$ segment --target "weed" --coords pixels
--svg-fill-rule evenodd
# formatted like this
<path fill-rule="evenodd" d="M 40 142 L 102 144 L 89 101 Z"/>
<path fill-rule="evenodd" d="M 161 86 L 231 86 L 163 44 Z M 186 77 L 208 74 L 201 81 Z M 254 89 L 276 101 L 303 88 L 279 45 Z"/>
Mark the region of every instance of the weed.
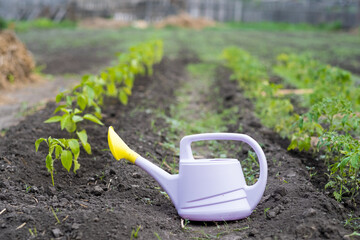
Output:
<path fill-rule="evenodd" d="M 245 179 L 247 184 L 249 185 L 253 185 L 257 180 L 255 177 L 259 175 L 259 164 L 256 158 L 256 153 L 252 151 L 248 151 L 248 157 L 244 160 L 242 162 L 241 161 Z"/>
<path fill-rule="evenodd" d="M 1 129 L 0 132 L 0 136 L 3 137 L 4 137 L 9 129 L 7 128 L 3 129 Z"/>
<path fill-rule="evenodd" d="M 37 234 L 37 229 L 34 227 L 33 231 L 30 227 L 29 230 L 29 231 L 32 237 L 37 237 L 38 233 Z"/>
<path fill-rule="evenodd" d="M 25 192 L 28 193 L 29 193 L 30 189 L 31 191 L 31 186 L 28 186 L 26 183 L 25 186 Z"/>
<path fill-rule="evenodd" d="M 271 209 L 269 208 L 265 208 L 264 211 L 264 216 L 266 217 L 267 212 Z"/>
<path fill-rule="evenodd" d="M 11 21 L 7 24 L 14 26 L 15 30 L 21 32 L 28 31 L 34 29 L 44 29 L 63 28 L 74 28 L 76 27 L 76 23 L 72 21 L 66 20 L 60 22 L 52 21 L 51 19 L 43 18 L 33 19 L 35 20 L 25 21 Z"/>
<path fill-rule="evenodd" d="M 154 232 L 154 234 L 158 240 L 161 240 L 161 238 L 157 232 Z"/>
<path fill-rule="evenodd" d="M 346 219 L 345 222 L 344 226 L 350 227 L 352 230 L 357 231 L 360 229 L 360 217 L 354 217 L 353 213 L 349 214 L 349 218 Z"/>
<path fill-rule="evenodd" d="M 134 228 L 131 233 L 131 238 L 130 239 L 132 240 L 134 238 L 138 238 L 138 234 L 141 228 L 141 225 L 137 227 L 136 230 Z"/>
<path fill-rule="evenodd" d="M 56 213 L 52 207 L 50 207 L 51 210 L 54 216 L 57 221 L 58 224 L 60 224 L 60 221 L 57 216 Z"/>

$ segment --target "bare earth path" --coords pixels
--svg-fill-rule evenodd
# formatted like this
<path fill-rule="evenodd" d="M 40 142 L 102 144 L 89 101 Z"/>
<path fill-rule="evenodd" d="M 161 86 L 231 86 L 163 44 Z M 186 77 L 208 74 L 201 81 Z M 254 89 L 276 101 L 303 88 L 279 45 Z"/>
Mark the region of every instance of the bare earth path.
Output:
<path fill-rule="evenodd" d="M 79 78 L 72 77 L 68 78 L 57 76 L 52 79 L 44 79 L 37 82 L 21 86 L 16 87 L 10 90 L 0 90 L 0 129 L 5 129 L 9 127 L 17 124 L 24 119 L 27 114 L 31 113 L 35 110 L 44 107 L 47 102 L 53 100 L 58 92 L 68 89 L 77 82 Z"/>

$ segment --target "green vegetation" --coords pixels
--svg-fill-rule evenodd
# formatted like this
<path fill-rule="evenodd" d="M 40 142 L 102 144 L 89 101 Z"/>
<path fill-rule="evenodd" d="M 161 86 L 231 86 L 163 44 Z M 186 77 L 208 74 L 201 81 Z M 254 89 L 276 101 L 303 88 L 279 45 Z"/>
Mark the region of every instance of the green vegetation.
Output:
<path fill-rule="evenodd" d="M 31 50 L 41 56 L 46 48 L 46 54 L 57 54 L 65 50 L 84 48 L 88 47 L 102 49 L 92 54 L 100 55 L 104 57 L 110 56 L 115 52 L 124 50 L 133 45 L 145 40 L 156 38 L 160 38 L 164 40 L 164 46 L 165 54 L 169 57 L 175 57 L 183 52 L 181 48 L 184 46 L 197 55 L 202 61 L 214 61 L 218 62 L 218 57 L 224 48 L 230 45 L 240 46 L 244 49 L 265 62 L 269 65 L 276 61 L 276 56 L 282 53 L 298 53 L 311 52 L 316 58 L 316 60 L 334 65 L 339 65 L 343 68 L 348 69 L 359 69 L 360 64 L 357 58 L 360 54 L 360 40 L 359 35 L 345 32 L 325 31 L 307 31 L 299 29 L 294 30 L 284 29 L 281 31 L 268 27 L 269 31 L 264 31 L 262 26 L 270 25 L 270 23 L 241 23 L 248 26 L 249 30 L 245 27 L 229 27 L 225 25 L 205 29 L 201 31 L 188 29 L 156 29 L 152 28 L 142 29 L 137 29 L 129 27 L 118 29 L 96 29 L 92 30 L 76 28 L 77 29 L 60 28 L 44 31 L 36 30 L 23 32 L 19 32 L 20 39 L 26 43 L 38 42 L 38 45 L 32 46 Z M 276 26 L 281 26 L 281 23 L 275 23 Z M 253 26 L 257 24 L 260 27 Z"/>
<path fill-rule="evenodd" d="M 25 21 L 8 21 L 7 24 L 8 27 L 13 29 L 18 32 L 23 32 L 36 29 L 42 29 L 42 30 L 58 28 L 75 28 L 77 23 L 69 20 L 65 20 L 57 22 L 47 18 L 39 18 L 37 19 Z"/>
<path fill-rule="evenodd" d="M 135 229 L 132 230 L 130 239 L 133 240 L 131 239 L 138 238 L 138 235 L 141 228 L 142 228 L 141 225 L 137 227 L 135 231 Z"/>
<path fill-rule="evenodd" d="M 226 66 L 233 70 L 233 74 L 230 78 L 238 81 L 240 87 L 245 90 L 245 96 L 251 99 L 255 102 L 255 112 L 258 117 L 265 126 L 275 129 L 281 136 L 285 136 L 289 135 L 289 127 L 293 121 L 292 113 L 293 111 L 293 106 L 288 98 L 277 95 L 277 91 L 283 87 L 281 85 L 270 83 L 266 69 L 259 61 L 244 50 L 234 47 L 224 49 L 222 57 L 226 62 Z"/>
<path fill-rule="evenodd" d="M 336 199 L 340 201 L 344 198 L 353 199 L 358 193 L 360 182 L 358 177 L 360 164 L 360 144 L 357 136 L 360 121 L 357 113 L 354 109 L 359 110 L 359 95 L 353 79 L 350 73 L 341 69 L 321 64 L 317 61 L 304 55 L 289 55 L 283 54 L 278 57 L 279 64 L 273 70 L 282 77 L 285 82 L 298 88 L 313 88 L 310 94 L 300 96 L 306 101 L 302 101 L 302 107 L 309 108 L 309 112 L 300 116 L 294 111 L 294 107 L 287 94 L 283 94 L 282 85 L 271 83 L 264 66 L 258 60 L 242 49 L 233 47 L 224 50 L 223 57 L 226 61 L 226 66 L 233 70 L 232 79 L 238 80 L 240 87 L 245 90 L 245 95 L 255 102 L 255 112 L 264 125 L 275 130 L 282 136 L 291 139 L 291 143 L 288 148 L 289 150 L 296 149 L 308 151 L 312 148 L 316 151 L 324 154 L 325 163 L 328 168 L 329 178 L 325 188 L 331 188 Z"/>
<path fill-rule="evenodd" d="M 325 97 L 331 97 L 338 96 L 352 102 L 354 107 L 359 106 L 360 100 L 360 95 L 355 85 L 355 82 L 350 72 L 344 70 L 339 68 L 328 65 L 322 64 L 318 61 L 315 60 L 308 55 L 282 54 L 277 57 L 278 63 L 274 70 L 276 74 L 282 77 L 285 82 L 297 88 L 303 89 L 304 88 L 309 88 L 313 91 L 309 94 L 303 95 L 303 106 L 310 106 L 320 101 Z"/>
<path fill-rule="evenodd" d="M 131 95 L 135 76 L 139 74 L 145 74 L 152 75 L 152 65 L 161 61 L 163 53 L 162 46 L 162 41 L 156 40 L 140 44 L 130 48 L 129 53 L 118 54 L 118 61 L 117 65 L 108 68 L 101 72 L 99 76 L 91 75 L 84 75 L 80 83 L 71 90 L 63 92 L 56 96 L 56 103 L 60 104 L 55 108 L 54 114 L 61 113 L 62 115 L 57 115 L 49 118 L 45 123 L 54 123 L 59 122 L 62 130 L 65 129 L 70 133 L 71 139 L 40 138 L 35 143 L 35 147 L 37 152 L 40 143 L 44 141 L 48 144 L 49 148 L 48 154 L 46 158 L 46 166 L 52 177 L 52 183 L 54 186 L 54 180 L 53 176 L 54 168 L 53 162 L 57 159 L 61 158 L 62 165 L 69 172 L 74 161 L 74 173 L 80 168 L 80 164 L 78 163 L 77 159 L 80 154 L 80 148 L 79 141 L 87 153 L 91 155 L 91 147 L 86 130 L 79 128 L 78 124 L 85 120 L 93 122 L 100 125 L 104 125 L 101 121 L 101 109 L 104 97 L 117 97 L 122 104 L 126 105 L 128 102 L 128 96 Z M 55 155 L 55 160 L 53 157 L 53 152 Z"/>
<path fill-rule="evenodd" d="M 4 19 L 0 17 L 0 30 L 6 29 L 7 27 L 7 21 Z"/>
<path fill-rule="evenodd" d="M 316 150 L 322 152 L 329 171 L 329 181 L 324 188 L 332 188 L 334 196 L 340 202 L 344 196 L 353 199 L 358 193 L 360 182 L 358 176 L 360 164 L 360 141 L 351 135 L 358 130 L 360 121 L 357 113 L 352 110 L 351 103 L 339 97 L 333 98 L 325 98 L 320 102 L 312 106 L 309 112 L 301 116 L 294 126 L 294 132 L 291 139 L 291 143 L 288 149 L 293 149 L 297 148 L 308 151 L 312 145 L 312 139 L 318 142 L 313 144 Z"/>
<path fill-rule="evenodd" d="M 75 174 L 80 167 L 80 165 L 77 160 L 79 156 L 80 152 L 80 148 L 79 143 L 77 139 L 57 139 L 49 137 L 48 139 L 40 138 L 35 142 L 35 147 L 37 152 L 41 142 L 45 141 L 49 148 L 48 154 L 46 158 L 46 166 L 51 175 L 52 181 L 53 186 L 54 184 L 54 179 L 53 175 L 54 171 L 54 160 L 59 159 L 61 159 L 61 162 L 64 168 L 69 172 L 71 168 L 73 162 L 74 162 L 74 166 L 73 170 Z M 53 157 L 53 153 L 55 153 L 55 159 Z"/>
<path fill-rule="evenodd" d="M 340 30 L 342 26 L 341 27 L 341 22 L 339 22 L 335 21 L 335 22 L 324 24 L 317 25 L 313 25 L 305 23 L 297 23 L 299 24 L 280 22 L 233 22 L 225 23 L 223 26 L 224 28 L 229 27 L 227 28 L 232 28 L 244 30 L 251 30 L 274 31 L 317 31 L 321 30 L 326 31 Z"/>

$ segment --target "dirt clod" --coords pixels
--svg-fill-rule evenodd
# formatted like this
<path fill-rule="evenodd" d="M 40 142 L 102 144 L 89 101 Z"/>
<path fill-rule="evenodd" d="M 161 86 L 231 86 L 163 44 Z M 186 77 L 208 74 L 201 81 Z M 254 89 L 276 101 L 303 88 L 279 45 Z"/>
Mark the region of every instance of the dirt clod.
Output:
<path fill-rule="evenodd" d="M 102 188 L 99 186 L 95 186 L 92 192 L 95 196 L 100 196 L 103 192 L 104 191 L 103 188 Z"/>
<path fill-rule="evenodd" d="M 314 209 L 312 208 L 310 208 L 308 209 L 303 212 L 303 216 L 306 217 L 311 217 L 316 215 L 317 211 Z"/>
<path fill-rule="evenodd" d="M 132 177 L 137 179 L 141 178 L 141 176 L 138 172 L 134 172 L 133 174 L 132 172 Z"/>
<path fill-rule="evenodd" d="M 58 238 L 64 235 L 63 234 L 60 230 L 61 229 L 56 228 L 54 229 L 52 229 L 52 233 L 55 238 Z"/>

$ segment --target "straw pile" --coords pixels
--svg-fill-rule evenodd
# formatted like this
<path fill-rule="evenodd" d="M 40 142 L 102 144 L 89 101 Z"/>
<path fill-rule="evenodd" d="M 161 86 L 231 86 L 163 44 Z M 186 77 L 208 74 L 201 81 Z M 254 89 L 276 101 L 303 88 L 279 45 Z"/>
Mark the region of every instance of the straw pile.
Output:
<path fill-rule="evenodd" d="M 9 87 L 14 84 L 30 82 L 34 81 L 36 77 L 32 73 L 35 67 L 35 63 L 31 54 L 26 48 L 24 44 L 17 38 L 13 32 L 7 31 L 0 31 L 0 89 L 4 89 Z"/>
<path fill-rule="evenodd" d="M 212 20 L 204 18 L 194 18 L 188 14 L 186 13 L 180 13 L 182 14 L 171 16 L 170 16 L 155 24 L 156 29 L 157 28 L 172 27 L 178 27 L 194 29 L 202 29 L 206 27 L 211 27 L 216 25 L 216 22 Z"/>

